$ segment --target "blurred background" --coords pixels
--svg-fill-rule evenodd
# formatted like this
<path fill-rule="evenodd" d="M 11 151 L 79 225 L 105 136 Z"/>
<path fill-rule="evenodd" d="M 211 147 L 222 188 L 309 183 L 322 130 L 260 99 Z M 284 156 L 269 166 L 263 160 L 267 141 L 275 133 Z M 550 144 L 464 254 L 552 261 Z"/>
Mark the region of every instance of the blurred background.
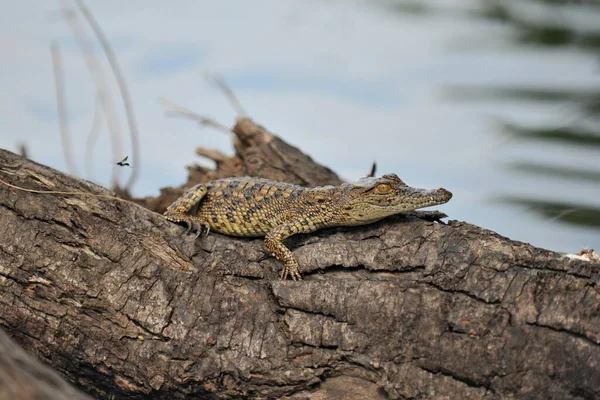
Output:
<path fill-rule="evenodd" d="M 86 13 L 75 1 L 0 0 L 0 147 L 19 153 L 23 144 L 31 159 L 111 188 L 113 163 L 127 156 L 136 169 L 118 168 L 121 185 L 129 181 L 134 196 L 157 195 L 160 187 L 181 185 L 186 181 L 187 165 L 206 162 L 195 156 L 194 148 L 200 145 L 231 153 L 231 138 L 225 133 L 201 127 L 189 120 L 167 118 L 157 99 L 164 97 L 230 127 L 236 114 L 222 92 L 206 81 L 205 72 L 221 74 L 253 119 L 339 173 L 347 181 L 367 175 L 373 161 L 377 161 L 379 174 L 395 172 L 411 186 L 430 188 L 445 187 L 455 194 L 450 203 L 439 208 L 453 219 L 464 220 L 541 247 L 568 252 L 600 245 L 600 1 L 594 0 L 438 0 L 330 0 L 176 1 L 155 0 L 83 2 L 108 39 L 128 86 L 139 137 L 139 153 L 132 148 L 126 114 L 115 77 Z M 71 162 L 65 158 L 61 138 L 55 74 L 57 70 L 64 116 L 70 134 Z M 112 118 L 106 118 L 103 106 L 112 109 Z M 100 93 L 93 82 L 105 82 Z"/>

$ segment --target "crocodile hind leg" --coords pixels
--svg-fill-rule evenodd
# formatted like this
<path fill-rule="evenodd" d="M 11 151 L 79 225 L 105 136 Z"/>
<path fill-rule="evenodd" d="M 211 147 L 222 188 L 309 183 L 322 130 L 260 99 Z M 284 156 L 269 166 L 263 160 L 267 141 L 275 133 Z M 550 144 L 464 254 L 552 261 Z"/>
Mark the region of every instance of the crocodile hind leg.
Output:
<path fill-rule="evenodd" d="M 197 232 L 196 239 L 204 229 L 208 235 L 210 228 L 208 221 L 197 218 L 189 213 L 198 206 L 207 192 L 207 187 L 201 183 L 185 191 L 184 194 L 168 207 L 163 216 L 168 220 L 177 223 L 184 223 L 187 227 L 186 234 L 192 230 Z"/>

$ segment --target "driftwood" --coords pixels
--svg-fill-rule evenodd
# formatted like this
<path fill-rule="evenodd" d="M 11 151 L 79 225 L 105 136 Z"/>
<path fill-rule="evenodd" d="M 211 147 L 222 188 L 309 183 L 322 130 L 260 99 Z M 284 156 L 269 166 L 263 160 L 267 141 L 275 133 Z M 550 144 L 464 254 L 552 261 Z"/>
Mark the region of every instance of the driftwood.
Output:
<path fill-rule="evenodd" d="M 28 193 L 0 186 L 0 326 L 29 351 L 38 355 L 85 391 L 101 398 L 222 398 L 242 396 L 257 398 L 405 398 L 468 399 L 532 398 L 600 398 L 600 269 L 598 265 L 510 240 L 495 233 L 463 222 L 436 223 L 419 218 L 422 214 L 391 218 L 365 227 L 329 229 L 287 240 L 306 273 L 303 281 L 281 281 L 278 276 L 281 265 L 269 255 L 260 239 L 242 239 L 213 234 L 196 240 L 182 228 L 133 204 L 92 197 Z M 0 151 L 0 178 L 18 186 L 44 190 L 83 191 L 107 195 L 106 189 L 65 175 L 5 151 Z M 278 138 L 254 146 L 263 169 L 251 170 L 239 134 L 236 155 L 242 164 L 239 174 L 264 174 L 269 166 L 285 180 L 316 184 L 333 183 L 337 176 L 319 177 L 301 168 L 300 158 L 268 154 L 267 150 Z"/>

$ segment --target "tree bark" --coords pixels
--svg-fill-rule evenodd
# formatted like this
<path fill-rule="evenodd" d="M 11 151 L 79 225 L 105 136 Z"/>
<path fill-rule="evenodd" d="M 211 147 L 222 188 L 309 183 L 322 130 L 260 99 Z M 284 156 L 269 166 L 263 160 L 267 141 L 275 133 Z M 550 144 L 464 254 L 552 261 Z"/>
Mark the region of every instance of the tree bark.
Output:
<path fill-rule="evenodd" d="M 89 393 L 102 398 L 176 399 L 191 396 L 214 398 L 245 396 L 256 398 L 405 398 L 470 399 L 531 398 L 592 399 L 600 397 L 600 270 L 598 265 L 518 242 L 464 222 L 437 223 L 418 218 L 418 214 L 392 218 L 364 227 L 327 229 L 287 240 L 306 273 L 304 281 L 282 281 L 277 276 L 282 265 L 270 256 L 260 239 L 243 239 L 214 234 L 195 240 L 186 230 L 132 204 L 92 197 L 26 193 L 0 184 L 0 325 L 15 339 Z M 34 189 L 78 191 L 108 194 L 103 188 L 68 176 L 5 151 L 0 151 L 0 177 L 16 185 Z"/>

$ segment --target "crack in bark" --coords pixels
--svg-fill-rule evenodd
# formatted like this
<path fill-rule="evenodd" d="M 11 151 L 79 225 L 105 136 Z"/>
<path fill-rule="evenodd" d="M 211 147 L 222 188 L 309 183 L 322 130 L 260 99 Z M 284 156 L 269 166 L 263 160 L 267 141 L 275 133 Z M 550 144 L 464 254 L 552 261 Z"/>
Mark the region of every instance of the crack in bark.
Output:
<path fill-rule="evenodd" d="M 495 393 L 491 387 L 489 380 L 479 381 L 473 379 L 468 377 L 462 376 L 446 369 L 442 368 L 428 368 L 421 365 L 416 365 L 421 369 L 432 374 L 437 375 L 437 374 L 448 377 L 469 387 L 477 389 L 484 389 L 493 393 Z"/>
<path fill-rule="evenodd" d="M 437 284 L 433 282 L 425 281 L 418 281 L 418 283 L 424 285 L 432 287 L 442 292 L 447 293 L 453 294 L 458 295 L 456 294 L 464 295 L 476 301 L 491 305 L 497 305 L 502 303 L 498 300 L 493 301 L 489 301 L 462 289 L 448 289 L 444 288 Z"/>
<path fill-rule="evenodd" d="M 537 328 L 547 329 L 558 333 L 565 334 L 575 339 L 582 340 L 589 344 L 593 346 L 599 346 L 600 342 L 598 342 L 582 333 L 558 327 L 545 324 L 541 324 L 537 322 L 525 322 L 525 325 Z"/>

